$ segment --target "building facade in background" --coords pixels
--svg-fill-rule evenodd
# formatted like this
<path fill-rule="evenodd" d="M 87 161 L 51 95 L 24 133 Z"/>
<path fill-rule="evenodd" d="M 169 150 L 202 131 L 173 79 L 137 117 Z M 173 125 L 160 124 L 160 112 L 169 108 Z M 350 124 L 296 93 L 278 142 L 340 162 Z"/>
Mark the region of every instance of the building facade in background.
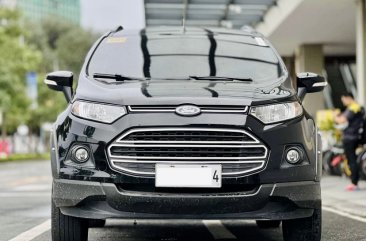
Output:
<path fill-rule="evenodd" d="M 63 19 L 63 20 L 72 22 L 76 24 L 80 25 L 81 13 L 80 0 L 0 0 L 0 6 L 3 6 L 13 8 L 17 8 L 22 11 L 24 16 L 31 20 L 35 21 L 39 21 L 51 17 L 58 17 Z"/>
<path fill-rule="evenodd" d="M 16 6 L 16 0 L 0 0 L 0 7 L 4 7 L 15 8 Z"/>

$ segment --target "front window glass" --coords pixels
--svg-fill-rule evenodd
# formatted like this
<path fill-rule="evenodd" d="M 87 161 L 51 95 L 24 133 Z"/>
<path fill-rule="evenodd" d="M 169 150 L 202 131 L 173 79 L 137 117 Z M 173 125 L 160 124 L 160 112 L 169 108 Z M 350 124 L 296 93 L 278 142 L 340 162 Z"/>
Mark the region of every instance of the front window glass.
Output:
<path fill-rule="evenodd" d="M 146 34 L 142 34 L 137 36 L 118 36 L 106 37 L 93 55 L 89 63 L 87 72 L 90 76 L 96 73 L 103 74 L 116 74 L 139 78 L 164 79 L 185 79 L 191 76 L 214 76 L 236 78 L 249 78 L 258 83 L 276 81 L 282 74 L 282 67 L 277 57 L 271 48 L 267 46 L 259 46 L 253 37 L 243 35 L 233 36 L 216 34 L 200 35 L 190 35 L 178 34 L 172 35 Z"/>

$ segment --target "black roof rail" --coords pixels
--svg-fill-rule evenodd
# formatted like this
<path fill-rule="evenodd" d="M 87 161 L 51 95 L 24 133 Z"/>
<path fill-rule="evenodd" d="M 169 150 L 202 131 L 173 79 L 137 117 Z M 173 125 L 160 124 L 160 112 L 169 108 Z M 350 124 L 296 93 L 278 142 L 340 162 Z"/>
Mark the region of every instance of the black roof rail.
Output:
<path fill-rule="evenodd" d="M 119 25 L 113 30 L 110 31 L 105 35 L 109 36 L 110 34 L 118 32 L 123 30 L 124 29 L 123 26 Z"/>
<path fill-rule="evenodd" d="M 114 31 L 113 29 L 113 32 L 118 32 L 124 29 L 122 25 L 120 25 L 116 27 Z"/>

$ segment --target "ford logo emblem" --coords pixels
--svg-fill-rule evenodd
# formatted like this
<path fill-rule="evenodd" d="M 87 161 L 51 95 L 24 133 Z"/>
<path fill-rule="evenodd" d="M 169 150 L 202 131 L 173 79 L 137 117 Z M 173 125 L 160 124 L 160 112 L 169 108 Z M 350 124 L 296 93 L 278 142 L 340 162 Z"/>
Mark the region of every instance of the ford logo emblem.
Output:
<path fill-rule="evenodd" d="M 201 112 L 200 108 L 196 106 L 192 105 L 183 105 L 178 107 L 177 107 L 175 111 L 178 115 L 185 116 L 195 116 L 200 114 Z"/>

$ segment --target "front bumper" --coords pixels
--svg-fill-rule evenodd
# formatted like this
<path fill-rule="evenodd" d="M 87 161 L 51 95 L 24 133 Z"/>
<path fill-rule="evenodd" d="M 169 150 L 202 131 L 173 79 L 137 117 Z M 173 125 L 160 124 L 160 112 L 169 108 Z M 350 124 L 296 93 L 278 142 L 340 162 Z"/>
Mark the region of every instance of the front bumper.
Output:
<path fill-rule="evenodd" d="M 116 218 L 127 219 L 241 219 L 270 220 L 282 220 L 308 217 L 312 215 L 314 209 L 321 207 L 321 200 L 320 183 L 311 181 L 270 184 L 263 184 L 254 191 L 230 193 L 186 194 L 125 191 L 118 189 L 116 185 L 111 183 L 105 183 L 58 179 L 55 179 L 53 185 L 53 200 L 57 206 L 61 208 L 63 214 L 76 217 L 98 219 Z"/>
<path fill-rule="evenodd" d="M 124 117 L 112 125 L 108 125 L 82 120 L 71 116 L 62 121 L 60 125 L 55 127 L 52 140 L 52 172 L 55 179 L 83 180 L 106 183 L 140 183 L 152 178 L 144 178 L 116 170 L 112 166 L 107 154 L 108 147 L 115 139 L 128 130 L 138 127 L 151 128 L 162 127 L 187 128 L 218 128 L 244 130 L 254 135 L 267 146 L 269 153 L 264 170 L 254 174 L 247 174 L 225 177 L 222 181 L 244 177 L 249 177 L 256 180 L 255 182 L 264 184 L 305 181 L 319 181 L 321 173 L 321 159 L 314 126 L 314 121 L 304 116 L 285 123 L 270 125 L 264 125 L 250 116 L 234 115 L 204 114 L 188 119 L 172 114 L 167 114 L 162 121 L 162 114 L 131 114 Z M 69 154 L 73 145 L 85 145 L 91 147 L 93 167 L 79 167 L 70 165 Z M 290 165 L 285 160 L 285 150 L 293 145 L 302 147 L 305 154 L 305 160 L 298 165 Z"/>

